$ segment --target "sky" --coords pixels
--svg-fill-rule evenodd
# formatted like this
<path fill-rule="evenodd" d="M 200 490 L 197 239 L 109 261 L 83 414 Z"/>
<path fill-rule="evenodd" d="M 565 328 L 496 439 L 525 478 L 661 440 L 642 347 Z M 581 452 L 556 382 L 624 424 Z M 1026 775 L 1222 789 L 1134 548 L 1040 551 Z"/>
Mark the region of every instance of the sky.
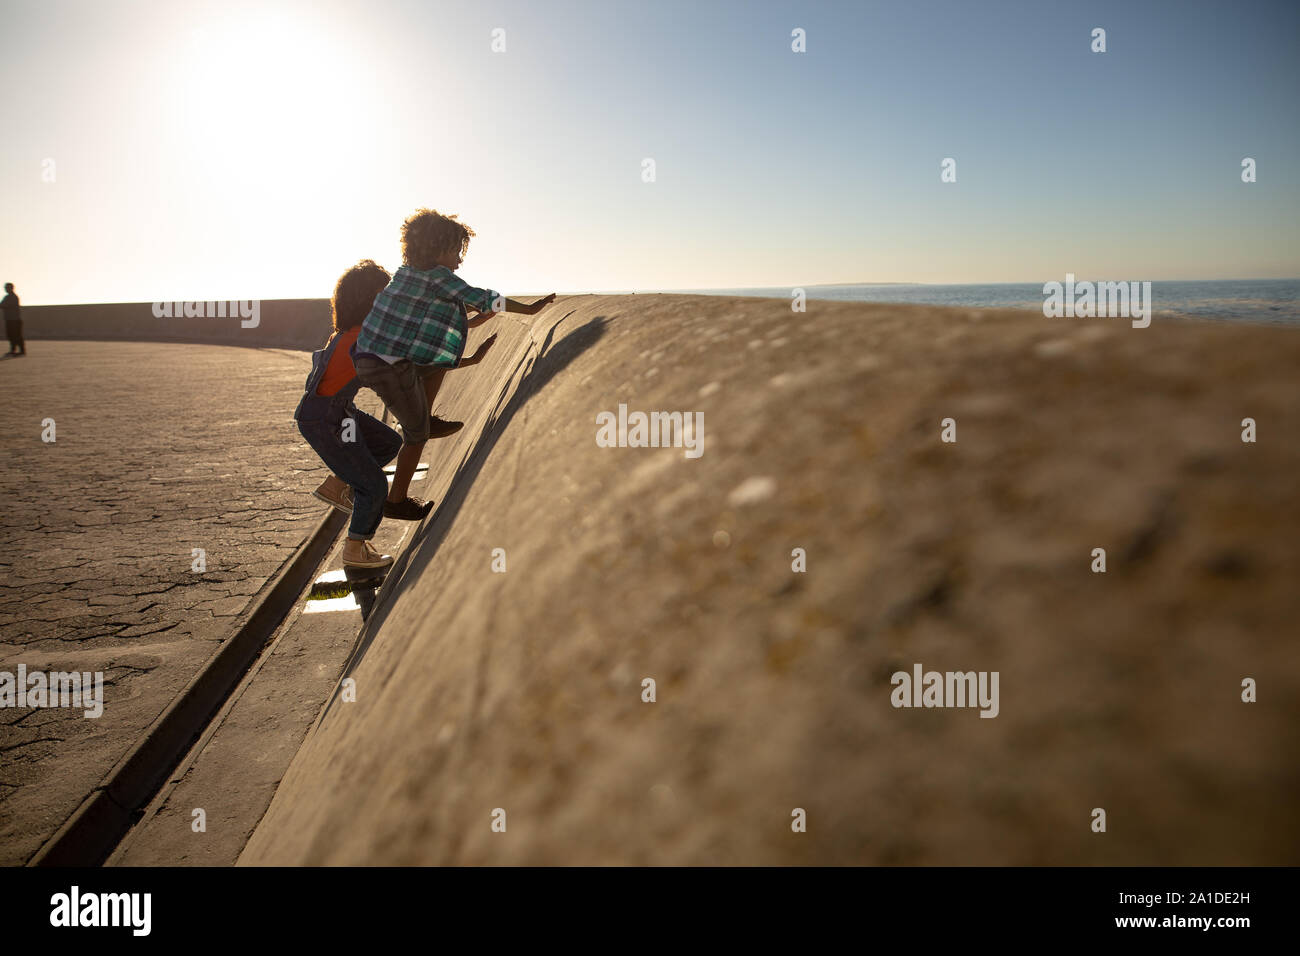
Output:
<path fill-rule="evenodd" d="M 432 0 L 151 2 L 6 0 L 0 18 L 0 210 L 0 270 L 27 304 L 328 297 L 339 274 L 363 257 L 400 266 L 399 225 L 420 206 L 456 214 L 476 231 L 459 275 L 507 294 L 783 286 L 859 282 L 1046 282 L 1066 275 L 1124 280 L 1300 277 L 1300 4 L 1290 0 L 1065 2 L 1061 0 L 911 0 L 777 3 L 760 0 L 555 0 L 447 2 Z M 1242 183 L 1241 161 L 1255 159 L 1257 182 Z M 1095 27 L 1106 30 L 1106 53 L 1091 52 Z M 955 159 L 956 182 L 940 181 L 944 159 Z M 805 30 L 806 52 L 793 52 L 793 30 Z"/>

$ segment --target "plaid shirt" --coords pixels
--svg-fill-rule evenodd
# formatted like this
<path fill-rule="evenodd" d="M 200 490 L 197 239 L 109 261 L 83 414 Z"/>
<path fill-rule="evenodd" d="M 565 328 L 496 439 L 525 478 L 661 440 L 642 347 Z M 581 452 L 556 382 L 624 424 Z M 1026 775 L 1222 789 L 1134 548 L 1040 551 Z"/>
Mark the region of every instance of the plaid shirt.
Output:
<path fill-rule="evenodd" d="M 491 311 L 500 294 L 492 290 L 470 286 L 443 265 L 423 272 L 404 265 L 398 269 L 385 289 L 379 293 L 357 339 L 355 352 L 403 357 L 419 365 L 454 366 L 461 360 L 468 333 L 466 305 L 485 313 Z"/>

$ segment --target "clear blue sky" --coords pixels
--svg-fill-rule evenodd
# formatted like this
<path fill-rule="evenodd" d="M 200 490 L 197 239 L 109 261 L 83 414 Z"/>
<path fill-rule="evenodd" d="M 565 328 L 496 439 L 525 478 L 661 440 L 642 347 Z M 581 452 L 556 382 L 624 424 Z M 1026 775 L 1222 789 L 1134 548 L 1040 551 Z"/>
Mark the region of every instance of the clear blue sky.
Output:
<path fill-rule="evenodd" d="M 850 281 L 1041 282 L 1064 276 L 1169 279 L 1300 276 L 1300 2 L 965 0 L 865 2 L 414 2 L 82 2 L 6 0 L 3 16 L 0 269 L 27 303 L 327 296 L 338 273 L 361 257 L 399 266 L 398 226 L 419 205 L 457 213 L 478 232 L 460 273 L 469 281 L 511 292 L 798 285 Z M 1240 161 L 1256 159 L 1259 182 L 1241 183 Z M 1107 30 L 1107 53 L 1090 52 L 1092 28 Z M 939 182 L 944 157 L 957 160 L 957 183 Z M 791 29 L 807 30 L 807 53 L 791 52 Z M 641 182 L 642 159 L 655 159 L 657 182 Z M 506 52 L 492 53 L 492 29 L 505 29 Z"/>

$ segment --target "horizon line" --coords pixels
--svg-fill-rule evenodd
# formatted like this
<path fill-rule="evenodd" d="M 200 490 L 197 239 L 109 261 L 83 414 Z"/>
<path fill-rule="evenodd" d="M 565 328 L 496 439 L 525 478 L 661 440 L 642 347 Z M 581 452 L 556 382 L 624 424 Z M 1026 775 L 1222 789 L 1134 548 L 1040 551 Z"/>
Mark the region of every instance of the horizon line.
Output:
<path fill-rule="evenodd" d="M 948 287 L 965 286 L 1018 286 L 1043 284 L 1038 280 L 1022 281 L 974 282 L 939 283 L 935 282 L 877 281 L 802 283 L 785 285 L 667 288 L 650 288 L 603 290 L 572 290 L 556 292 L 556 296 L 595 295 L 666 294 L 689 294 L 739 292 L 762 290 L 775 290 L 854 287 L 868 286 L 881 287 L 904 286 Z M 150 305 L 156 302 L 219 302 L 330 301 L 331 295 L 319 296 L 283 296 L 253 299 L 229 297 L 217 297 L 201 299 L 174 299 L 38 303 L 23 303 L 24 308 L 37 308 L 96 305 L 124 305 L 133 304 Z M 1265 277 L 1186 279 L 1171 279 L 1165 278 L 1137 281 L 1198 283 L 1233 282 L 1300 282 L 1300 276 L 1285 277 Z M 548 293 L 511 293 L 508 297 L 542 295 Z M 1085 278 L 1079 281 L 1119 281 L 1115 280 Z"/>

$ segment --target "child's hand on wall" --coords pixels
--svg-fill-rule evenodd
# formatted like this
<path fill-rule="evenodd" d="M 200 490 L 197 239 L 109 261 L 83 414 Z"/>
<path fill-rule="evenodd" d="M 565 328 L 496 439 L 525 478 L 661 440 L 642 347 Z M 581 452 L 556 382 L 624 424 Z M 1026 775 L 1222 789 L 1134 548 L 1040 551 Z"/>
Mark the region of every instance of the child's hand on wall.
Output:
<path fill-rule="evenodd" d="M 551 293 L 531 305 L 529 315 L 535 315 L 548 305 L 552 303 L 556 297 L 556 293 Z"/>
<path fill-rule="evenodd" d="M 493 346 L 497 338 L 497 334 L 495 332 L 485 340 L 465 364 L 476 364 L 482 361 L 491 347 Z"/>

